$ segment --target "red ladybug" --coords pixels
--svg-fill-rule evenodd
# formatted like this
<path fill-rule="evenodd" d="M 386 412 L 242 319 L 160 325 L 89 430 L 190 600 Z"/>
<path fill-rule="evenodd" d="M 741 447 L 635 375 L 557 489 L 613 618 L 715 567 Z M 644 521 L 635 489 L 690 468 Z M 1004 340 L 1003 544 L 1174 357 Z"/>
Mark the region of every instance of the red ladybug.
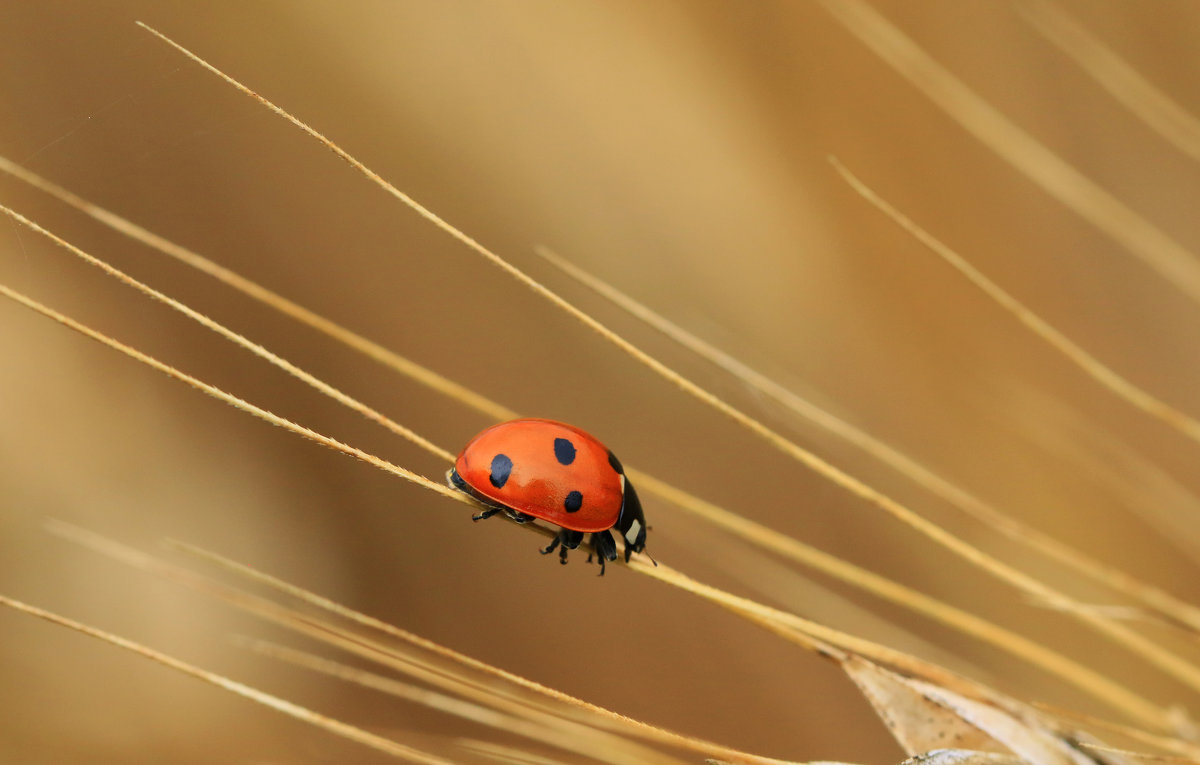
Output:
<path fill-rule="evenodd" d="M 605 562 L 617 559 L 616 545 L 610 531 L 614 526 L 625 539 L 625 560 L 644 549 L 646 534 L 645 517 L 635 489 L 626 479 L 622 466 L 613 453 L 591 435 L 573 426 L 547 419 L 525 418 L 490 426 L 468 442 L 447 474 L 448 483 L 490 507 L 472 519 L 478 521 L 502 511 L 521 524 L 539 518 L 561 527 L 560 533 L 541 553 L 548 554 L 561 544 L 560 559 L 565 565 L 568 551 L 577 548 L 588 532 L 603 575 Z"/>

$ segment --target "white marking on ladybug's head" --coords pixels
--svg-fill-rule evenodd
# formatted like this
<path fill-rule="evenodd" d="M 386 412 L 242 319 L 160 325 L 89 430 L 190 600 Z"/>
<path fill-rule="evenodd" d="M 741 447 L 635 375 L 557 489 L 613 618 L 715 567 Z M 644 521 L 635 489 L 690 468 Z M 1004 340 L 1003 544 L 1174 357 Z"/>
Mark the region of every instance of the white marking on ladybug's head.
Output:
<path fill-rule="evenodd" d="M 626 478 L 624 474 L 620 474 L 620 481 L 621 491 L 622 495 L 624 495 L 626 484 Z"/>
<path fill-rule="evenodd" d="M 629 529 L 625 532 L 624 536 L 627 543 L 634 544 L 639 536 L 641 529 L 641 523 L 636 519 L 634 519 Z"/>

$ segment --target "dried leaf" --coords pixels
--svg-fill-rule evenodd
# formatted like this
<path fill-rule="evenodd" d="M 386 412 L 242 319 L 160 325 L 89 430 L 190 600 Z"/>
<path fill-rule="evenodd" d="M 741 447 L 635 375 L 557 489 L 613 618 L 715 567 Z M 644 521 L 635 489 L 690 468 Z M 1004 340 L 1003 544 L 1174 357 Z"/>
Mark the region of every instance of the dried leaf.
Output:
<path fill-rule="evenodd" d="M 864 694 L 886 726 L 906 753 L 912 755 L 949 747 L 984 751 L 1008 753 L 1005 747 L 942 703 L 930 699 L 907 679 L 861 657 L 851 656 L 841 664 L 843 668 Z"/>
<path fill-rule="evenodd" d="M 974 700 L 932 684 L 916 680 L 902 679 L 904 683 L 923 694 L 925 698 L 942 706 L 957 715 L 965 722 L 983 731 L 1026 761 L 1043 765 L 1094 765 L 1094 760 L 1050 728 L 1035 710 L 1015 702 L 1010 705 L 1013 713 L 994 705 Z"/>

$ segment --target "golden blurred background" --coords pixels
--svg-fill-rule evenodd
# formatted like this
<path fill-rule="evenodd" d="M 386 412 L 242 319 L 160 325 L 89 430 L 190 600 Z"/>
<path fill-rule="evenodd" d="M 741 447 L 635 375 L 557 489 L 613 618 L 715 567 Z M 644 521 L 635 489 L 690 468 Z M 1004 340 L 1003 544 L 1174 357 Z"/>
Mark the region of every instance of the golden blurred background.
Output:
<path fill-rule="evenodd" d="M 5 2 L 0 17 L 0 153 L 91 201 L 117 212 L 522 413 L 566 420 L 597 434 L 626 462 L 746 516 L 1046 643 L 1165 704 L 1196 705 L 1186 687 L 964 563 L 679 392 L 368 183 L 315 142 L 134 25 L 147 22 L 311 124 L 417 200 L 708 389 L 971 542 L 1091 603 L 1112 597 L 967 518 L 888 468 L 771 403 L 562 276 L 532 252 L 543 244 L 1015 517 L 1185 598 L 1198 598 L 1197 446 L 1100 389 L 852 191 L 830 166 L 832 156 L 1101 360 L 1185 412 L 1200 413 L 1200 310 L 1185 294 L 1016 171 L 886 65 L 817 2 L 209 2 Z M 45 519 L 62 519 L 147 550 L 166 536 L 216 550 L 463 652 L 637 719 L 782 759 L 888 763 L 903 757 L 867 704 L 836 668 L 719 609 L 614 566 L 603 580 L 577 554 L 565 568 L 537 554 L 538 540 L 505 523 L 470 524 L 466 509 L 230 409 L 7 301 L 0 304 L 0 592 L 105 628 L 383 734 L 426 743 L 488 732 L 250 655 L 227 636 L 276 632 L 211 601 L 46 534 Z M 384 762 L 385 758 L 61 628 L 0 610 L 0 760 L 25 763 Z M 1184 246 L 1200 252 L 1197 166 L 1115 101 L 1008 3 L 891 2 L 873 5 L 991 105 Z M 13 223 L 0 222 L 1 281 L 237 395 L 436 479 L 446 467 Z M 1106 715 L 1111 712 L 1015 659 L 820 576 L 795 571 L 675 509 L 647 502 L 650 554 L 698 579 L 949 665 L 1014 695 Z M 112 232 L 10 177 L 0 175 L 0 200 L 81 247 L 241 332 L 453 451 L 489 421 Z M 1200 12 L 1192 2 L 1096 0 L 1059 4 L 1173 98 L 1200 110 Z"/>

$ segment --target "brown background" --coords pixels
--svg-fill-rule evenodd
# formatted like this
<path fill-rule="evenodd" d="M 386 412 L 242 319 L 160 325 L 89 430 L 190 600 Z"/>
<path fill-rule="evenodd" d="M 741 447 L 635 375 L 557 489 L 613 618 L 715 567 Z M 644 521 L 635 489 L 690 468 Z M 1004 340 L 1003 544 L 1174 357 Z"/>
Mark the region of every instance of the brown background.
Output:
<path fill-rule="evenodd" d="M 752 393 L 562 278 L 531 253 L 544 243 L 763 371 L 907 452 L 1004 510 L 1166 588 L 1195 599 L 1197 446 L 1136 414 L 1083 377 L 852 193 L 826 162 L 831 154 L 1104 361 L 1185 411 L 1200 413 L 1200 311 L 1170 285 L 1028 182 L 878 60 L 815 3 L 65 2 L 9 2 L 0 7 L 0 153 L 521 412 L 571 421 L 599 435 L 626 461 L 748 516 L 1093 662 L 1162 703 L 1195 701 L 1179 684 L 977 572 L 682 395 L 371 186 L 315 143 L 134 26 L 144 19 L 322 130 L 399 187 L 704 386 L 987 550 L 1092 601 L 1108 597 L 962 517 L 900 477 Z M 248 655 L 225 637 L 272 631 L 182 590 L 46 535 L 44 518 L 66 519 L 139 547 L 171 536 L 226 553 L 466 653 L 645 721 L 781 758 L 887 763 L 902 757 L 859 695 L 835 668 L 697 600 L 616 568 L 602 581 L 579 559 L 563 569 L 536 554 L 537 540 L 506 524 L 470 525 L 465 509 L 231 410 L 8 302 L 0 304 L 0 591 L 84 620 L 391 736 L 492 735 Z M 24 762 L 383 762 L 374 755 L 99 643 L 14 613 L 0 612 L 0 754 Z M 1004 3 L 877 3 L 877 7 L 989 102 L 1187 247 L 1200 250 L 1197 167 L 1127 113 Z M 0 223 L 0 280 L 221 387 L 434 478 L 446 467 L 10 223 Z M 650 505 L 650 553 L 698 578 L 954 666 L 1018 695 L 1105 714 L 1109 712 L 1006 656 L 819 577 L 809 585 L 677 510 Z M 393 375 L 3 176 L 0 200 L 372 404 L 452 451 L 488 421 Z M 1182 104 L 1200 105 L 1199 14 L 1190 2 L 1066 2 L 1087 25 Z"/>

